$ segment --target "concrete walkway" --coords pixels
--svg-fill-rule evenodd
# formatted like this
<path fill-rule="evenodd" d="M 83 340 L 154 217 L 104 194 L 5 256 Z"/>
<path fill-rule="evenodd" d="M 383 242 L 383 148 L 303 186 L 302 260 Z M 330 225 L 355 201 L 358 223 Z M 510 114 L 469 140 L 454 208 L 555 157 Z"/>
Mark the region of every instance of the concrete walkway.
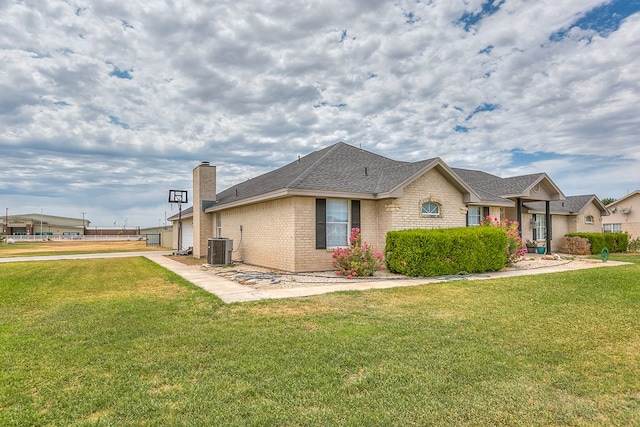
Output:
<path fill-rule="evenodd" d="M 518 270 L 494 272 L 464 276 L 450 276 L 437 278 L 374 280 L 359 279 L 347 280 L 343 283 L 309 287 L 286 288 L 267 290 L 258 290 L 221 277 L 193 266 L 184 264 L 166 257 L 172 251 L 149 251 L 145 252 L 129 252 L 96 254 L 62 255 L 27 257 L 0 258 L 0 263 L 13 262 L 101 258 L 132 257 L 143 256 L 179 275 L 195 285 L 217 296 L 225 303 L 256 301 L 266 299 L 279 299 L 311 296 L 339 291 L 377 289 L 405 286 L 413 286 L 432 283 L 438 283 L 449 280 L 482 280 L 559 272 L 590 268 L 611 267 L 630 264 L 625 262 L 609 261 L 605 263 L 599 260 L 575 260 L 555 266 Z"/>
<path fill-rule="evenodd" d="M 366 279 L 345 279 L 345 283 L 309 287 L 283 288 L 268 290 L 257 290 L 200 270 L 194 271 L 180 263 L 164 257 L 160 264 L 173 271 L 200 287 L 216 295 L 226 303 L 253 301 L 265 299 L 278 299 L 304 297 L 339 291 L 359 291 L 371 289 L 381 289 L 405 286 L 413 286 L 457 280 L 482 280 L 569 271 L 580 269 L 603 267 L 613 267 L 630 263 L 610 261 L 606 263 L 600 262 L 572 261 L 566 264 L 551 267 L 509 271 L 493 272 L 463 276 L 451 276 L 431 278 L 384 279 L 375 279 L 370 281 Z M 168 262 L 172 264 L 179 264 L 183 267 L 164 264 Z"/>

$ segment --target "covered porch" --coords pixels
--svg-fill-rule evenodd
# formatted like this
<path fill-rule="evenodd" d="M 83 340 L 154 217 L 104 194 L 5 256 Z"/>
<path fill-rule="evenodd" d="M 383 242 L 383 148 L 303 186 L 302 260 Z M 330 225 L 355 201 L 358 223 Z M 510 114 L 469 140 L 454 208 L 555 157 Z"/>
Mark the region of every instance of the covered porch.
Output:
<path fill-rule="evenodd" d="M 562 201 L 567 199 L 562 192 L 545 173 L 533 175 L 512 178 L 518 182 L 512 182 L 512 189 L 517 190 L 503 196 L 513 202 L 515 207 L 505 209 L 505 217 L 518 222 L 518 228 L 521 238 L 525 241 L 534 241 L 538 246 L 543 243 L 547 254 L 552 253 L 552 242 L 554 238 L 551 205 L 551 201 Z M 529 213 L 523 205 L 528 202 L 544 202 L 544 213 Z"/>

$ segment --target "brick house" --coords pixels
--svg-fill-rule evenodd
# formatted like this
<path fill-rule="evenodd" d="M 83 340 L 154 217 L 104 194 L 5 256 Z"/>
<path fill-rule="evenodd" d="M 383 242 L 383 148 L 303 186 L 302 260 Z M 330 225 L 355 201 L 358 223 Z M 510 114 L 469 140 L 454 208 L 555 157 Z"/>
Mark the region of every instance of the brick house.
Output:
<path fill-rule="evenodd" d="M 550 208 L 554 236 L 561 237 L 568 233 L 582 232 L 597 233 L 601 232 L 603 224 L 608 213 L 606 208 L 595 194 L 587 194 L 589 195 L 568 196 L 562 201 L 550 201 Z M 543 235 L 541 219 L 545 214 L 545 202 L 528 202 L 523 204 L 523 238 L 534 241 L 539 240 L 539 236 Z M 555 239 L 550 248 L 554 251 L 559 250 L 559 239 Z"/>
<path fill-rule="evenodd" d="M 216 193 L 216 167 L 204 162 L 193 170 L 193 207 L 182 211 L 183 230 L 192 230 L 193 253 L 195 257 L 206 258 L 208 237 L 223 237 L 233 239 L 233 260 L 290 272 L 320 271 L 331 269 L 332 247 L 347 245 L 350 228 L 360 227 L 364 241 L 381 250 L 385 247 L 386 233 L 391 230 L 418 228 L 446 228 L 478 225 L 486 215 L 520 222 L 523 239 L 544 240 L 548 252 L 559 250 L 560 239 L 566 232 L 590 230 L 592 226 L 600 224 L 607 210 L 594 195 L 566 197 L 546 173 L 503 178 L 477 170 L 451 168 L 439 157 L 416 162 L 396 161 L 344 143 L 338 143 L 302 157 L 287 165 L 231 187 L 221 192 Z M 177 215 L 170 217 L 176 229 Z"/>
<path fill-rule="evenodd" d="M 605 206 L 611 214 L 603 221 L 603 232 L 628 232 L 630 239 L 640 237 L 640 190 L 636 190 Z"/>

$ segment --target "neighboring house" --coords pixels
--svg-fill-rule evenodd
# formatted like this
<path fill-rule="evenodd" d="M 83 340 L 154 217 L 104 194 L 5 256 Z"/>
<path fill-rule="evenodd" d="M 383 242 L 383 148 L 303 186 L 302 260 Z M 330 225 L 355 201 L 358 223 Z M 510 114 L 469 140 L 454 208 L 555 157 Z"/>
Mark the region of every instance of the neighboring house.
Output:
<path fill-rule="evenodd" d="M 631 238 L 640 238 L 640 189 L 633 192 L 605 206 L 611 214 L 603 221 L 603 226 L 602 231 L 606 232 L 627 232 Z"/>
<path fill-rule="evenodd" d="M 173 225 L 172 242 L 172 249 L 185 250 L 193 246 L 193 207 L 188 207 L 182 211 L 166 219 L 171 220 Z M 179 234 L 178 229 L 180 225 L 179 222 L 180 218 L 182 223 L 182 238 L 180 243 L 179 241 Z"/>
<path fill-rule="evenodd" d="M 348 245 L 349 230 L 354 227 L 362 229 L 362 239 L 383 251 L 388 231 L 415 228 L 447 228 L 479 225 L 486 215 L 520 221 L 524 238 L 535 228 L 529 222 L 530 209 L 535 209 L 537 236 L 545 240 L 548 250 L 555 249 L 568 226 L 555 224 L 572 215 L 552 215 L 552 203 L 566 201 L 566 197 L 545 173 L 503 178 L 480 171 L 450 168 L 442 159 L 436 158 L 415 162 L 396 161 L 343 143 L 338 143 L 300 158 L 290 164 L 216 193 L 216 167 L 204 162 L 193 170 L 193 211 L 183 211 L 183 236 L 189 224 L 193 226 L 193 249 L 195 257 L 206 257 L 207 239 L 215 236 L 233 239 L 233 259 L 256 265 L 292 272 L 317 271 L 332 269 L 332 248 Z M 533 202 L 541 202 L 542 209 L 526 207 Z M 170 218 L 176 230 L 177 224 L 175 215 Z M 550 233 L 546 232 L 546 223 L 552 223 Z"/>
<path fill-rule="evenodd" d="M 40 214 L 21 214 L 19 215 L 7 215 L 0 217 L 0 221 L 2 234 L 7 235 L 83 235 L 89 226 L 90 221 L 86 219 L 64 217 Z"/>

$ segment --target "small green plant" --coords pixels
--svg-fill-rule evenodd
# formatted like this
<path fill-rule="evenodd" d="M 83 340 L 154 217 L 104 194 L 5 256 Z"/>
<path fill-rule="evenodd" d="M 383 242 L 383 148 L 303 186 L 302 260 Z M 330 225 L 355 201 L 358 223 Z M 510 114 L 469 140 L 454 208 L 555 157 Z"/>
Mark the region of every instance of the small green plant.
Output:
<path fill-rule="evenodd" d="M 483 221 L 482 226 L 491 226 L 501 228 L 506 231 L 508 236 L 507 245 L 505 250 L 507 259 L 507 264 L 511 265 L 522 259 L 527 252 L 526 246 L 529 245 L 529 240 L 525 246 L 525 244 L 520 236 L 518 228 L 519 224 L 517 221 L 511 221 L 505 218 L 501 221 L 488 215 Z"/>
<path fill-rule="evenodd" d="M 628 241 L 627 251 L 630 252 L 640 252 L 640 237 Z"/>
<path fill-rule="evenodd" d="M 338 248 L 334 249 L 332 256 L 334 260 L 332 265 L 338 269 L 337 274 L 346 276 L 347 278 L 372 276 L 374 272 L 383 269 L 383 263 L 384 257 L 382 252 L 373 250 L 366 242 L 362 242 L 361 234 L 359 228 L 353 228 L 349 239 L 350 243 L 349 247 L 345 248 Z"/>

